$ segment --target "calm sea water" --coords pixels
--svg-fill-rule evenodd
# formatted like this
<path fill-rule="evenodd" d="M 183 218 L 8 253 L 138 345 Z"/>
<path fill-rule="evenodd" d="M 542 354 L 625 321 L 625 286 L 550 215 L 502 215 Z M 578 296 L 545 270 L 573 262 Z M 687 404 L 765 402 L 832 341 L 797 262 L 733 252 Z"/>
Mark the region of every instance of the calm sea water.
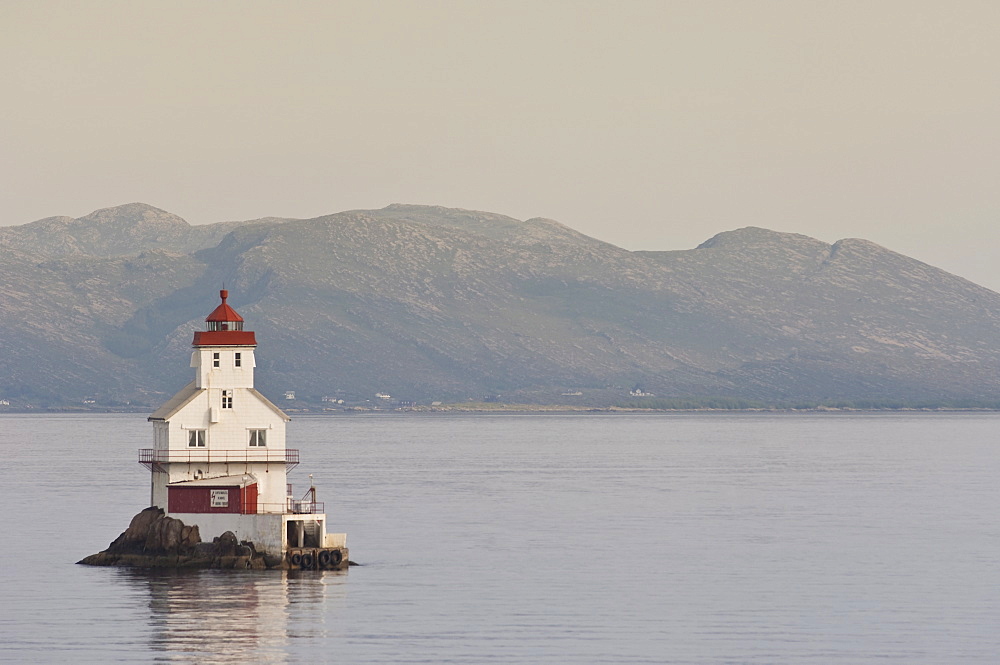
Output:
<path fill-rule="evenodd" d="M 135 462 L 137 448 L 150 446 L 151 431 L 143 416 L 0 416 L 0 500 L 4 540 L 0 555 L 0 661 L 12 663 L 325 663 L 934 663 L 996 663 L 1000 657 L 1000 415 L 925 415 L 419 416 L 300 417 L 290 423 L 289 446 L 300 448 L 303 462 L 289 478 L 303 494 L 313 473 L 333 529 L 348 532 L 352 559 L 362 565 L 340 573 L 221 572 L 159 573 L 75 566 L 74 561 L 106 547 L 148 501 L 148 473 Z"/>

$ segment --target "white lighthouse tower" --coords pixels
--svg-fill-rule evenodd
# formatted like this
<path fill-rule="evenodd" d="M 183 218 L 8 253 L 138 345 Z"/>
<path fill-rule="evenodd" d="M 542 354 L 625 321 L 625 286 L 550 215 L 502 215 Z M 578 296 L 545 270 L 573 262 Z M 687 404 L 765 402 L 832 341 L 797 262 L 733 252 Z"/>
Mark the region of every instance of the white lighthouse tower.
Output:
<path fill-rule="evenodd" d="M 154 448 L 140 450 L 140 462 L 151 471 L 151 504 L 189 525 L 198 525 L 202 540 L 209 540 L 229 530 L 240 540 L 252 541 L 259 551 L 289 559 L 293 564 L 325 562 L 325 568 L 346 564 L 346 535 L 326 533 L 326 515 L 311 486 L 305 500 L 294 500 L 285 474 L 299 463 L 298 450 L 286 448 L 285 425 L 289 417 L 254 388 L 255 334 L 244 329 L 244 319 L 227 303 L 228 291 L 221 290 L 221 303 L 206 319 L 206 330 L 194 333 L 191 367 L 195 370 L 194 380 L 150 416 L 154 429 Z"/>

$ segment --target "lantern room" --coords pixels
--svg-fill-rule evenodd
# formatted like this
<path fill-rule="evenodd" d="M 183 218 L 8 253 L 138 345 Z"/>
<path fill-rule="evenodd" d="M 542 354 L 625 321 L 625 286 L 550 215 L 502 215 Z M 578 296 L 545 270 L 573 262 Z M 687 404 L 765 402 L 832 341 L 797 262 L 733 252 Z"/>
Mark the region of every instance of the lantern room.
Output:
<path fill-rule="evenodd" d="M 193 343 L 194 347 L 215 346 L 256 346 L 255 336 L 252 331 L 244 331 L 244 320 L 227 302 L 229 292 L 224 289 L 220 291 L 221 302 L 206 319 L 206 330 L 195 332 Z"/>

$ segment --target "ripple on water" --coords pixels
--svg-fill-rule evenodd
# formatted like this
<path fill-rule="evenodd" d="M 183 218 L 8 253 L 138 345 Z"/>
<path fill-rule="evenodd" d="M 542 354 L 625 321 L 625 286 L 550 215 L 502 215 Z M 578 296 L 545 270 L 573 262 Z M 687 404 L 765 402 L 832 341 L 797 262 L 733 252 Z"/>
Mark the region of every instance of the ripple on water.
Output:
<path fill-rule="evenodd" d="M 994 439 L 1000 415 L 884 416 L 526 416 L 295 418 L 288 431 L 304 462 L 290 480 L 302 487 L 313 472 L 334 529 L 348 531 L 353 558 L 366 565 L 335 573 L 220 572 L 159 573 L 74 566 L 71 562 L 105 547 L 148 500 L 148 475 L 133 459 L 151 437 L 144 418 L 133 416 L 2 416 L 4 468 L 0 470 L 0 492 L 15 547 L 0 548 L 0 662 L 80 662 L 303 663 L 333 660 L 355 663 L 871 663 L 993 663 L 1000 648 L 996 591 L 1000 582 L 1000 493 Z"/>

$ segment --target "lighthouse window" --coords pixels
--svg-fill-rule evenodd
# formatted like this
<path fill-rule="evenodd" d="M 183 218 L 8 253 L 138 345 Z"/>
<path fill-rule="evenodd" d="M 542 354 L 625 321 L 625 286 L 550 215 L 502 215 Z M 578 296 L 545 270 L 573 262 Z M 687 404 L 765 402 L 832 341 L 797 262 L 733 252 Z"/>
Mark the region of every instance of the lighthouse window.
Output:
<path fill-rule="evenodd" d="M 237 352 L 236 354 L 235 352 L 235 367 L 241 367 L 241 353 Z"/>
<path fill-rule="evenodd" d="M 216 368 L 220 367 L 220 353 L 213 353 L 213 367 L 217 367 Z"/>
<path fill-rule="evenodd" d="M 233 390 L 223 390 L 222 393 L 222 405 L 221 405 L 223 409 L 233 409 Z"/>
<path fill-rule="evenodd" d="M 249 445 L 252 447 L 256 446 L 258 447 L 262 447 L 266 446 L 266 430 L 250 430 L 250 436 Z"/>
<path fill-rule="evenodd" d="M 199 430 L 189 430 L 189 436 L 188 447 L 206 447 L 206 430 L 201 429 Z"/>

